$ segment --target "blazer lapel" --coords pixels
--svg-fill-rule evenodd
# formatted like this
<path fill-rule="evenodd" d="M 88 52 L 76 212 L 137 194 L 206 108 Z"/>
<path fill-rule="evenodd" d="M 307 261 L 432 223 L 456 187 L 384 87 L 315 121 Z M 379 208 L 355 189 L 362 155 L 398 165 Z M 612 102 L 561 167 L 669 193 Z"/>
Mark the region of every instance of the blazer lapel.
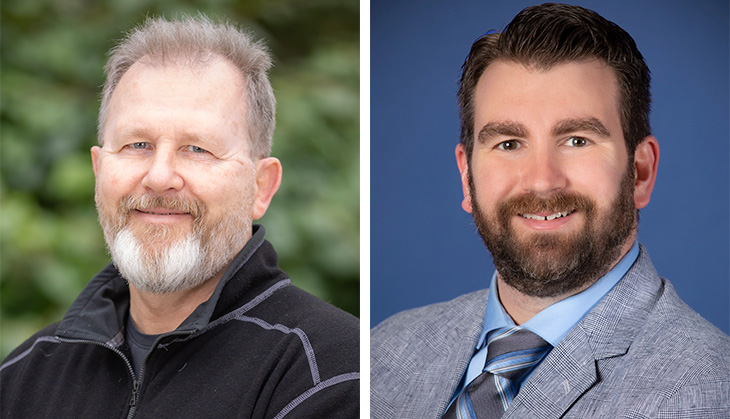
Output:
<path fill-rule="evenodd" d="M 433 338 L 428 346 L 429 354 L 425 356 L 436 361 L 425 367 L 429 370 L 426 374 L 433 382 L 420 382 L 424 386 L 416 394 L 422 392 L 428 396 L 422 400 L 422 413 L 413 417 L 422 418 L 435 417 L 439 419 L 447 407 L 468 366 L 483 327 L 484 314 L 487 293 L 483 291 L 464 296 L 458 299 L 460 304 L 449 305 L 441 317 L 441 323 L 433 329 L 439 328 L 442 334 Z"/>
<path fill-rule="evenodd" d="M 439 419 L 443 414 L 463 377 L 470 361 L 483 328 L 484 314 L 486 303 L 486 292 L 476 299 L 478 305 L 472 306 L 473 312 L 466 316 L 458 316 L 456 312 L 442 317 L 449 320 L 443 324 L 447 333 L 444 340 L 439 340 L 441 347 L 434 347 L 434 355 L 438 356 L 437 352 L 441 352 L 444 362 L 436 369 L 429 372 L 430 376 L 441 385 L 431 389 L 431 395 L 426 411 L 430 413 L 436 412 Z M 464 306 L 455 309 L 463 312 Z"/>
<path fill-rule="evenodd" d="M 543 417 L 558 418 L 585 392 L 597 382 L 597 371 L 595 359 L 586 335 L 579 329 L 576 334 L 571 332 L 570 340 L 565 339 L 551 351 L 532 376 L 524 385 L 513 403 L 505 414 L 504 418 L 522 418 Z"/>

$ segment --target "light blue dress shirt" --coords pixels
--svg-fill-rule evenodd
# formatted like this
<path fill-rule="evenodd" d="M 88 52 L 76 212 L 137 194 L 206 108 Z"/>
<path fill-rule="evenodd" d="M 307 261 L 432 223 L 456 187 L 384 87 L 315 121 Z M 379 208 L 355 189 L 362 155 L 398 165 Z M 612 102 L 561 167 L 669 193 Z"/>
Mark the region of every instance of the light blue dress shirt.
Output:
<path fill-rule="evenodd" d="M 534 316 L 521 326 L 538 335 L 554 347 L 559 343 L 562 339 L 622 278 L 637 259 L 639 254 L 639 244 L 635 241 L 632 247 L 613 269 L 584 291 L 560 301 L 546 308 Z M 455 392 L 456 397 L 465 386 L 477 377 L 482 371 L 486 361 L 487 349 L 485 344 L 490 333 L 502 328 L 515 326 L 514 322 L 504 309 L 499 299 L 496 282 L 497 272 L 492 277 L 486 308 L 484 327 L 467 370 L 465 377 Z M 529 379 L 529 374 L 518 384 L 518 388 Z"/>

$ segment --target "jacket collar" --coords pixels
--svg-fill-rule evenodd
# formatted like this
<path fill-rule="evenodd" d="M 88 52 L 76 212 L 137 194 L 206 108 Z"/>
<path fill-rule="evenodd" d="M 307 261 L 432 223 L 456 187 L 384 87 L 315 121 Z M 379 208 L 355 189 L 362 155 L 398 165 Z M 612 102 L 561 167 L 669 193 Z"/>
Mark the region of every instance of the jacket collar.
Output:
<path fill-rule="evenodd" d="M 71 306 L 60 323 L 55 335 L 61 338 L 87 340 L 118 346 L 120 333 L 123 329 L 129 312 L 129 291 L 128 284 L 113 264 L 109 264 L 90 281 Z M 287 276 L 278 268 L 277 256 L 271 244 L 264 239 L 265 231 L 264 226 L 254 225 L 252 236 L 228 267 L 210 298 L 202 304 L 178 327 L 177 331 L 193 332 L 204 327 L 216 318 L 234 309 L 234 302 L 240 302 L 242 297 L 246 294 L 268 286 L 272 280 L 282 279 Z"/>

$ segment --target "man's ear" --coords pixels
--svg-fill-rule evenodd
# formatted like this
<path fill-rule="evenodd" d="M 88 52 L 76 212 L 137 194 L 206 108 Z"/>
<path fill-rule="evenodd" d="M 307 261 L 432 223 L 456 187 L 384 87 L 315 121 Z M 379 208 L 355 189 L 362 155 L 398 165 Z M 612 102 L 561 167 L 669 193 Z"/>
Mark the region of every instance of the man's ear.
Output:
<path fill-rule="evenodd" d="M 99 158 L 102 150 L 100 146 L 93 146 L 90 151 L 92 163 L 93 173 L 94 173 L 95 181 L 98 185 L 98 173 L 100 162 Z M 97 189 L 95 186 L 95 202 L 98 202 Z"/>
<path fill-rule="evenodd" d="M 280 162 L 277 158 L 269 157 L 260 159 L 256 164 L 256 192 L 253 205 L 252 216 L 254 220 L 260 219 L 265 213 L 274 195 L 277 191 L 280 185 L 282 177 L 282 167 Z"/>
<path fill-rule="evenodd" d="M 99 156 L 101 152 L 101 147 L 97 146 L 94 146 L 90 148 L 91 155 L 93 172 L 95 177 L 97 177 L 99 160 Z"/>
<path fill-rule="evenodd" d="M 635 170 L 634 199 L 636 209 L 640 209 L 646 207 L 649 203 L 656 179 L 659 159 L 659 147 L 657 139 L 652 136 L 647 136 L 637 147 L 635 152 L 634 161 Z"/>
<path fill-rule="evenodd" d="M 467 213 L 472 213 L 471 194 L 469 184 L 469 167 L 467 159 L 466 151 L 463 145 L 461 143 L 456 146 L 455 153 L 457 164 L 460 174 L 463 194 L 464 198 L 462 202 L 462 207 Z"/>

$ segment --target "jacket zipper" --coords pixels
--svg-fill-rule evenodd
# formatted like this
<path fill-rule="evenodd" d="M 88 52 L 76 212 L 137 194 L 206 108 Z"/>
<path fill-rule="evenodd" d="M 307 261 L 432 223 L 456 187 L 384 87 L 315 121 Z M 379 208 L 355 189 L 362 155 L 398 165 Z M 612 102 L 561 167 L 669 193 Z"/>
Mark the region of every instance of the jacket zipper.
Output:
<path fill-rule="evenodd" d="M 85 343 L 97 345 L 111 350 L 117 354 L 122 358 L 126 365 L 132 381 L 132 395 L 129 404 L 130 408 L 126 419 L 132 419 L 136 412 L 138 399 L 147 360 L 152 352 L 159 344 L 162 339 L 171 336 L 179 336 L 190 335 L 196 331 L 192 330 L 182 331 L 172 332 L 159 336 L 154 343 L 151 350 L 145 357 L 140 367 L 139 378 L 135 375 L 133 367 L 125 354 L 116 348 L 106 343 L 91 340 L 79 339 L 71 339 L 56 337 L 59 341 L 67 343 Z"/>
<path fill-rule="evenodd" d="M 132 397 L 131 397 L 129 405 L 130 405 L 130 410 L 128 414 L 128 419 L 132 418 L 136 410 L 136 408 L 137 398 L 139 394 L 140 382 L 141 381 L 135 380 L 133 382 L 133 390 Z"/>
<path fill-rule="evenodd" d="M 132 396 L 129 403 L 130 407 L 127 417 L 128 419 L 132 418 L 136 410 L 136 404 L 139 393 L 139 389 L 141 385 L 141 380 L 137 380 L 131 363 L 124 353 L 112 346 L 106 343 L 91 340 L 79 339 L 71 339 L 56 337 L 57 340 L 67 343 L 79 343 L 92 344 L 106 348 L 114 352 L 120 356 L 125 363 L 128 371 L 132 380 Z M 143 370 L 143 366 L 140 371 L 140 374 Z"/>
<path fill-rule="evenodd" d="M 149 352 L 145 356 L 140 366 L 138 380 L 133 379 L 133 393 L 130 402 L 130 410 L 126 419 L 132 419 L 132 418 L 136 412 L 137 406 L 137 401 L 139 396 L 139 392 L 146 367 L 147 360 L 151 354 L 157 347 L 163 339 L 172 336 L 180 336 L 192 334 L 195 331 L 174 331 L 158 336 L 158 337 L 153 344 Z M 132 378 L 134 375 L 131 364 L 127 360 L 123 353 L 116 351 L 124 358 L 132 374 Z"/>

